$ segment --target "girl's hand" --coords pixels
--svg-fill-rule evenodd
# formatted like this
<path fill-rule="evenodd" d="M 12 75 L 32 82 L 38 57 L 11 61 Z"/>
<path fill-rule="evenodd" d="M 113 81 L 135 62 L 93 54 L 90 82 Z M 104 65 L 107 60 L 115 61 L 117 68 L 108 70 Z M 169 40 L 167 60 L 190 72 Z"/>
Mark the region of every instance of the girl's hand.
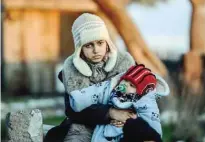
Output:
<path fill-rule="evenodd" d="M 136 113 L 135 115 L 131 110 L 118 109 L 114 108 L 110 108 L 109 111 L 109 117 L 113 120 L 115 120 L 125 123 L 127 119 L 131 119 L 129 118 L 136 119 L 137 117 Z"/>
<path fill-rule="evenodd" d="M 123 127 L 125 123 L 120 121 L 115 120 L 111 120 L 110 124 L 115 126 L 118 127 Z"/>

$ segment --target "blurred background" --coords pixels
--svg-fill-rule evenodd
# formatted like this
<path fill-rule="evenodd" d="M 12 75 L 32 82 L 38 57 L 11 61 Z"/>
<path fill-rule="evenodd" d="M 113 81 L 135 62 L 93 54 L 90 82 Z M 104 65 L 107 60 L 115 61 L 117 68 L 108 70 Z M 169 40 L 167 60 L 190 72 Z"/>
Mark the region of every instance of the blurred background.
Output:
<path fill-rule="evenodd" d="M 79 15 L 85 12 L 94 13 L 101 17 L 105 22 L 109 30 L 112 39 L 120 51 L 128 51 L 134 58 L 137 62 L 142 63 L 151 68 L 153 72 L 157 73 L 164 77 L 170 86 L 171 93 L 169 97 L 163 98 L 159 101 L 164 134 L 163 139 L 166 142 L 170 142 L 180 140 L 196 142 L 197 141 L 205 141 L 205 62 L 205 0 L 77 0 L 32 0 L 28 1 L 22 0 L 3 0 L 1 3 L 1 103 L 1 139 L 6 140 L 5 118 L 7 113 L 25 109 L 39 108 L 42 112 L 44 124 L 57 125 L 64 119 L 64 86 L 58 79 L 58 74 L 62 67 L 64 60 L 74 52 L 74 46 L 71 31 L 72 24 Z"/>

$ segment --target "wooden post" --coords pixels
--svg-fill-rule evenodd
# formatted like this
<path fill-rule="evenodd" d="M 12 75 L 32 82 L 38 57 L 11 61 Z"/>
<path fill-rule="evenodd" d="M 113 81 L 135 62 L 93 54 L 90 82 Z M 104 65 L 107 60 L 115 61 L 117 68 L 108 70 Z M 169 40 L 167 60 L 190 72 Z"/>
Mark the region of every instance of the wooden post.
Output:
<path fill-rule="evenodd" d="M 202 56 L 205 55 L 205 0 L 190 0 L 192 5 L 192 20 L 190 32 L 190 44 L 191 42 L 190 48 L 190 52 L 185 55 L 184 62 L 184 77 L 185 81 L 195 93 L 199 92 L 201 87 L 202 87 L 202 81 L 201 79 L 203 67 L 202 58 Z"/>
<path fill-rule="evenodd" d="M 188 52 L 184 57 L 184 80 L 185 82 L 193 92 L 193 94 L 201 94 L 198 92 L 200 92 L 202 85 L 201 77 L 203 70 L 202 65 L 203 65 L 201 56 L 196 52 Z"/>
<path fill-rule="evenodd" d="M 192 5 L 192 16 L 191 33 L 190 37 L 191 39 L 191 50 L 197 52 L 202 53 L 200 54 L 205 54 L 205 0 L 190 0 Z"/>
<path fill-rule="evenodd" d="M 5 65 L 4 68 L 4 72 L 5 82 L 3 82 L 5 85 L 5 90 L 8 90 L 8 92 L 14 92 L 23 93 L 27 91 L 26 82 L 27 82 L 25 77 L 26 75 L 26 71 L 24 61 L 24 52 L 22 40 L 23 40 L 22 22 L 23 12 L 19 10 L 12 10 L 8 11 L 5 11 L 5 15 L 6 15 L 3 22 L 4 30 L 3 34 L 4 38 L 3 45 L 4 50 L 3 51 L 3 56 Z"/>
<path fill-rule="evenodd" d="M 111 0 L 94 0 L 101 8 L 106 14 L 110 19 L 113 23 L 124 40 L 127 46 L 128 50 L 137 62 L 145 64 L 147 67 L 152 69 L 152 71 L 160 74 L 164 77 L 167 73 L 166 67 L 163 64 L 153 53 L 150 52 L 148 48 L 135 25 L 132 21 L 125 9 L 119 2 L 120 1 L 115 0 L 109 1 Z"/>

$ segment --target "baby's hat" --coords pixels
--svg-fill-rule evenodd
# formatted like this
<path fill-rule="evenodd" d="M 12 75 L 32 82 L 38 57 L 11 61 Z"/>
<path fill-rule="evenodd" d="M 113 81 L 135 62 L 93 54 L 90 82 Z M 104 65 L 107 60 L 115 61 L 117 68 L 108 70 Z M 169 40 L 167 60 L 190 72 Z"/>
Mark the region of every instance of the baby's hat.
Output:
<path fill-rule="evenodd" d="M 142 64 L 139 65 L 131 66 L 126 73 L 122 76 L 120 80 L 125 80 L 130 81 L 134 86 L 135 84 L 136 89 L 136 93 L 141 96 L 142 95 L 146 94 L 147 93 L 149 92 L 147 91 L 153 90 L 157 87 L 156 86 L 157 81 L 155 76 L 151 71 L 150 69 L 144 68 L 146 67 Z"/>

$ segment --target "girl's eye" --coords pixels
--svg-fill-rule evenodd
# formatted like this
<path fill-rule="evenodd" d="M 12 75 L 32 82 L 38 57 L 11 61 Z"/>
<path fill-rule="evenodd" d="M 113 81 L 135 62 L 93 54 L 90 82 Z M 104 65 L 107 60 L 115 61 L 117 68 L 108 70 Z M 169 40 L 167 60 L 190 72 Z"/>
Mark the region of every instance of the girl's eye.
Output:
<path fill-rule="evenodd" d="M 99 40 L 98 45 L 102 45 L 104 42 L 105 41 L 100 41 Z"/>
<path fill-rule="evenodd" d="M 91 48 L 93 46 L 90 44 L 85 45 L 86 48 Z"/>

